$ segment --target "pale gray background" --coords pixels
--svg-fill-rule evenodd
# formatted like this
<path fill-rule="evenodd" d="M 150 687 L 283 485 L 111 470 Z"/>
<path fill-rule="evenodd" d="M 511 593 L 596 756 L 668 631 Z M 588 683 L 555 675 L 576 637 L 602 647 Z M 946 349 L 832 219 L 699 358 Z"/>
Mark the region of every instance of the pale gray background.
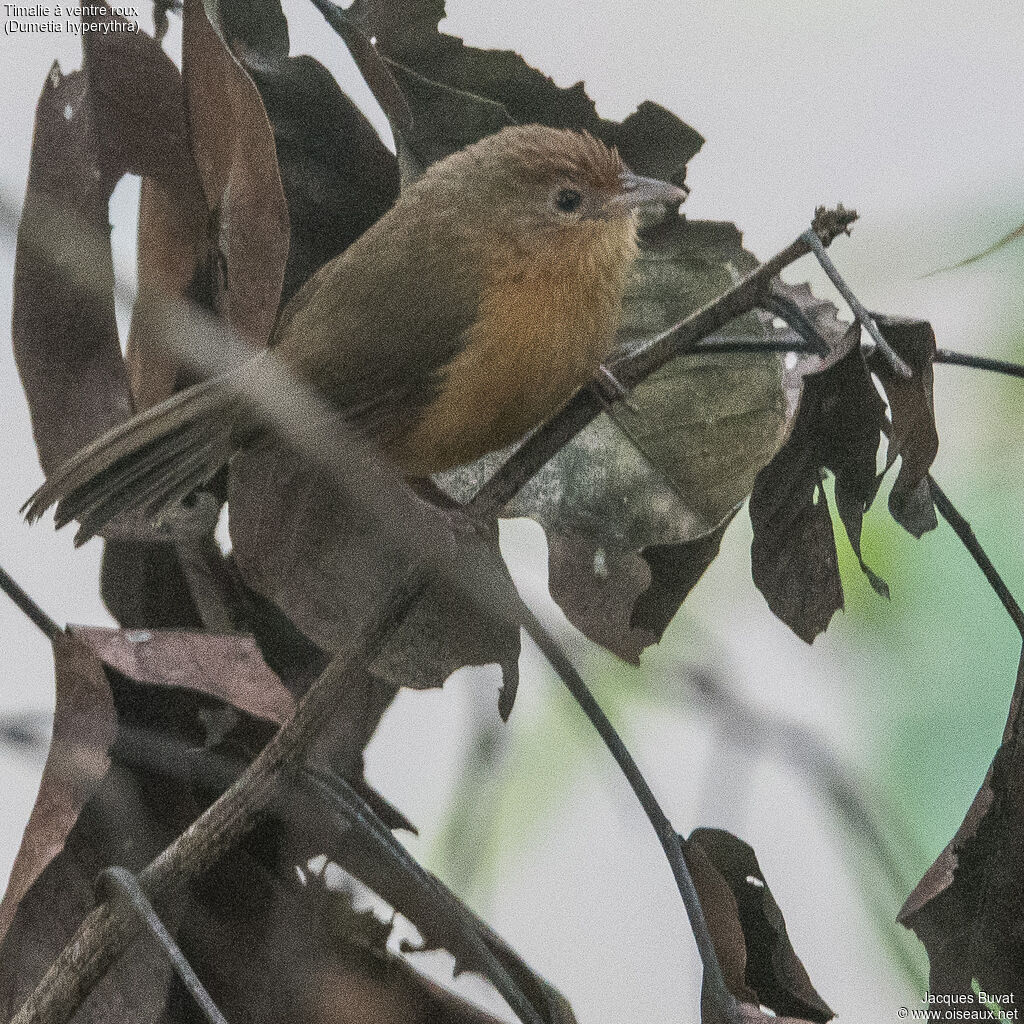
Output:
<path fill-rule="evenodd" d="M 719 0 L 713 4 L 518 1 L 502 6 L 449 0 L 446 28 L 475 44 L 514 47 L 565 86 L 583 77 L 604 116 L 623 117 L 643 98 L 657 99 L 692 123 L 709 141 L 691 165 L 689 215 L 736 220 L 755 254 L 765 259 L 805 227 L 816 204 L 841 200 L 863 214 L 852 239 L 836 244 L 833 254 L 869 306 L 929 317 L 946 345 L 981 352 L 1022 322 L 1021 281 L 1008 262 L 997 260 L 955 275 L 920 280 L 921 273 L 980 248 L 1024 220 L 1024 134 L 1022 127 L 1024 20 L 1018 0 L 964 4 L 878 0 L 853 4 L 804 0 Z M 582 1022 L 695 1019 L 698 987 L 693 944 L 657 846 L 610 764 L 598 759 L 576 778 L 543 834 L 506 862 L 488 913 L 494 925 L 572 999 Z M 849 855 L 849 838 L 801 781 L 774 763 L 745 768 L 702 725 L 681 713 L 644 714 L 629 731 L 635 752 L 680 829 L 719 823 L 754 843 L 811 976 L 842 1020 L 866 1024 L 893 1019 L 896 1006 L 916 998 L 877 941 Z M 722 556 L 689 602 L 690 613 L 713 640 L 717 657 L 758 703 L 818 728 L 867 769 L 872 759 L 872 710 L 858 694 L 882 692 L 857 638 L 843 622 L 809 649 L 773 620 L 749 580 L 749 528 L 743 516 L 730 532 Z M 97 596 L 98 543 L 73 551 L 70 532 L 22 525 L 16 509 L 41 478 L 5 330 L 0 352 L 0 447 L 4 476 L 0 496 L 0 560 L 60 622 L 108 623 Z M 472 704 L 492 700 L 495 675 L 466 673 L 439 692 L 403 695 L 370 752 L 370 776 L 423 830 L 411 848 L 426 855 L 461 761 Z M 6 197 L 19 202 L 28 166 L 34 102 L 51 61 L 78 66 L 78 45 L 71 37 L 0 38 L 0 121 L 4 142 L 0 181 Z M 938 468 L 949 487 L 964 496 L 977 472 L 1020 475 L 1022 460 L 1016 437 L 994 440 L 979 427 L 988 383 L 940 369 L 936 395 L 945 445 Z M 53 698 L 48 644 L 7 601 L 0 598 L 0 709 L 48 708 Z M 0 879 L 8 872 L 37 786 L 40 762 L 0 750 Z M 377 117 L 347 58 L 310 6 L 288 0 L 294 52 L 312 52 L 336 71 L 343 85 Z M 535 526 L 519 524 L 505 535 L 528 595 L 545 604 L 543 541 Z M 115 253 L 126 280 L 132 279 L 134 182 L 124 182 L 114 199 Z M 512 729 L 538 713 L 538 693 L 551 685 L 530 651 Z M 12 246 L 5 238 L 0 273 L 0 323 L 9 323 Z M 954 667 L 964 621 L 921 643 L 947 644 Z M 1024 592 L 1024 560 L 1003 557 L 1010 583 Z M 973 509 L 979 531 L 1009 509 Z M 984 768 L 956 790 L 964 810 Z M 959 666 L 964 688 L 990 685 Z M 1008 696 L 1013 664 L 993 686 Z M 675 654 L 699 660 L 704 652 L 676 644 Z M 820 276 L 802 263 L 789 279 Z M 555 757 L 544 771 L 572 772 Z"/>

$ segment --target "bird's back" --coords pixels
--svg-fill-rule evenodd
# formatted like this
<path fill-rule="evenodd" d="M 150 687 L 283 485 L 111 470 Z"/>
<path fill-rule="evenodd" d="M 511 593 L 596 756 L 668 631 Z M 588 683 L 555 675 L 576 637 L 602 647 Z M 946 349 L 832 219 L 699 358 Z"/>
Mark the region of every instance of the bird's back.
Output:
<path fill-rule="evenodd" d="M 476 317 L 480 291 L 477 269 L 471 261 L 457 259 L 460 245 L 449 218 L 437 217 L 404 197 L 338 258 L 321 268 L 292 299 L 280 317 L 272 342 L 275 352 L 287 366 L 360 429 L 385 445 L 406 432 L 438 394 L 441 372 L 462 347 L 464 333 Z"/>

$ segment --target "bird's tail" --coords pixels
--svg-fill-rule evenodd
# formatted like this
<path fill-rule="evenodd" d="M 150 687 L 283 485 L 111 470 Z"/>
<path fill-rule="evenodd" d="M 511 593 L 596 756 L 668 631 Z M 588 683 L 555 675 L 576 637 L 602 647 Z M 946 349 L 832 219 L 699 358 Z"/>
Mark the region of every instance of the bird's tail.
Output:
<path fill-rule="evenodd" d="M 163 510 L 209 480 L 230 457 L 238 409 L 237 389 L 226 374 L 188 388 L 105 433 L 57 468 L 22 507 L 28 521 L 34 521 L 56 502 L 55 522 L 58 528 L 75 519 L 81 524 L 74 542 L 79 545 L 103 529 L 114 518 L 122 515 L 156 519 Z"/>

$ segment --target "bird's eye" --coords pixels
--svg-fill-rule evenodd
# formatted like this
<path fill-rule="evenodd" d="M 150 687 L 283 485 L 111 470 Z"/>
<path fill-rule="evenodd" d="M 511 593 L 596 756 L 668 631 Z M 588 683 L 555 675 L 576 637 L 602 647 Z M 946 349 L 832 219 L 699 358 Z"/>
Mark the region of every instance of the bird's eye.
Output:
<path fill-rule="evenodd" d="M 581 192 L 573 188 L 563 188 L 558 193 L 556 197 L 555 204 L 560 211 L 564 213 L 573 213 L 578 209 L 582 202 L 582 196 Z"/>

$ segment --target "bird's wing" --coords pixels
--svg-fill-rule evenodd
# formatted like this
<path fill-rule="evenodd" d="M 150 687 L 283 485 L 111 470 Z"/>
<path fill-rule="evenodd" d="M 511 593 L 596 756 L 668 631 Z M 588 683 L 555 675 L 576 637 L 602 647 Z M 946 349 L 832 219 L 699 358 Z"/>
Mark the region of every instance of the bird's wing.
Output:
<path fill-rule="evenodd" d="M 274 349 L 287 366 L 312 385 L 359 430 L 385 445 L 403 435 L 436 397 L 443 382 L 444 369 L 463 346 L 466 332 L 476 318 L 480 290 L 472 260 L 459 259 L 460 245 L 447 222 L 396 216 L 393 209 L 344 253 L 315 274 L 285 308 L 274 333 Z"/>

